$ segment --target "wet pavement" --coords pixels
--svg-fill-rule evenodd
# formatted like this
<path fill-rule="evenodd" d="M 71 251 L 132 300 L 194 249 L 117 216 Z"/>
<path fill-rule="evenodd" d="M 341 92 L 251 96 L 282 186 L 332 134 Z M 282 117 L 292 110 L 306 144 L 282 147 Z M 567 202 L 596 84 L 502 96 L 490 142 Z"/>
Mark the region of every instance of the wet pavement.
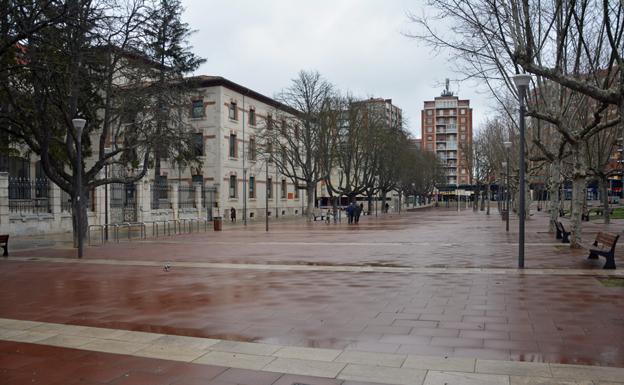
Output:
<path fill-rule="evenodd" d="M 205 232 L 93 247 L 86 251 L 86 259 L 110 259 L 110 264 L 61 263 L 9 259 L 0 264 L 0 317 L 27 320 L 295 346 L 373 352 L 624 367 L 624 287 L 605 287 L 593 276 L 555 274 L 534 270 L 534 274 L 499 274 L 496 269 L 516 267 L 516 233 L 506 234 L 499 215 L 440 209 L 429 209 L 398 216 L 364 217 L 358 225 L 291 222 L 273 223 L 268 234 L 263 231 L 263 224 L 227 226 L 223 232 Z M 537 212 L 527 224 L 526 262 L 529 269 L 592 270 L 601 275 L 604 260 L 586 261 L 586 250 L 572 250 L 557 242 L 547 230 L 547 217 Z M 363 266 L 433 268 L 426 272 L 369 272 L 297 270 L 287 268 L 294 265 Z M 26 258 L 73 256 L 73 249 L 43 248 L 15 251 L 10 255 Z M 175 266 L 176 261 L 269 265 L 267 270 Z M 586 241 L 605 226 L 593 222 L 587 226 Z M 160 264 L 141 266 L 140 262 L 172 262 L 172 269 L 165 272 Z M 447 274 L 442 267 L 468 268 L 465 273 Z M 608 231 L 619 232 L 624 222 L 614 222 Z M 618 247 L 615 263 L 624 252 Z M 138 264 L 120 265 L 133 260 Z"/>

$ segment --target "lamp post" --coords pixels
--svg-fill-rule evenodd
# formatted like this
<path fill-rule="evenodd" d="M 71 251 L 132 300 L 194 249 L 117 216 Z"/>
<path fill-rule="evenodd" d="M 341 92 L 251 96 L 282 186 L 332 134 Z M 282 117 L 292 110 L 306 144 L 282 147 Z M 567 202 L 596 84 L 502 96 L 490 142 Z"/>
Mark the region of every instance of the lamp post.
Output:
<path fill-rule="evenodd" d="M 504 146 L 506 150 L 507 161 L 503 163 L 506 168 L 506 188 L 505 201 L 507 213 L 506 224 L 506 230 L 508 233 L 509 229 L 510 203 L 510 172 L 509 151 L 511 148 L 512 143 L 509 141 L 505 141 Z"/>
<path fill-rule="evenodd" d="M 518 146 L 519 154 L 519 211 L 519 245 L 518 268 L 524 269 L 525 216 L 525 158 L 524 154 L 525 144 L 525 110 L 524 97 L 531 80 L 531 76 L 527 74 L 518 74 L 512 77 L 518 91 L 519 101 L 519 148 Z"/>
<path fill-rule="evenodd" d="M 109 217 L 109 185 L 108 183 L 104 185 L 105 189 L 104 188 L 105 196 L 105 223 L 104 230 L 105 240 L 108 241 L 109 237 L 108 231 Z M 109 163 L 107 158 L 104 168 L 105 174 L 105 179 L 108 179 L 108 169 Z M 112 152 L 112 148 L 106 147 L 104 150 L 105 156 Z"/>
<path fill-rule="evenodd" d="M 78 213 L 75 213 L 78 233 L 78 258 L 82 258 L 83 254 L 82 214 L 82 199 L 81 199 L 83 191 L 82 180 L 82 170 L 81 168 L 82 158 L 81 137 L 87 120 L 79 118 L 76 118 L 71 120 L 76 133 L 76 147 L 77 153 L 76 168 L 77 176 L 76 174 L 77 193 Z"/>
<path fill-rule="evenodd" d="M 270 160 L 268 158 L 265 163 L 265 217 L 265 231 L 268 232 L 269 230 L 269 216 L 268 212 L 269 204 L 269 188 L 271 187 L 269 184 L 269 171 L 268 165 Z"/>

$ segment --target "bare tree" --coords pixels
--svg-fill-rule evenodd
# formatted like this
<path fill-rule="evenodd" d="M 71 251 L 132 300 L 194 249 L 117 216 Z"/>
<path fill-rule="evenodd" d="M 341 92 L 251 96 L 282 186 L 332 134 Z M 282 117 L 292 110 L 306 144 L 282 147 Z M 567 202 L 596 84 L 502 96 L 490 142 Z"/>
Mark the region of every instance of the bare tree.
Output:
<path fill-rule="evenodd" d="M 153 67 L 158 65 L 140 51 L 149 42 L 146 38 L 146 17 L 150 8 L 142 1 L 103 1 L 75 0 L 68 3 L 68 11 L 62 23 L 41 29 L 24 39 L 24 52 L 6 74 L 8 80 L 0 85 L 0 105 L 7 107 L 0 110 L 0 130 L 8 134 L 13 145 L 25 147 L 40 157 L 44 172 L 52 181 L 71 196 L 73 212 L 74 238 L 84 234 L 88 223 L 85 202 L 90 189 L 109 183 L 131 183 L 142 178 L 153 160 L 153 150 L 157 145 L 175 148 L 178 154 L 187 153 L 190 144 L 188 126 L 169 124 L 158 131 L 155 116 L 165 113 L 182 123 L 188 110 L 188 96 L 184 93 L 160 91 L 166 95 L 164 104 L 151 91 L 154 87 Z M 101 171 L 110 163 L 126 171 L 107 178 L 103 177 Z M 80 139 L 71 119 L 83 117 L 87 122 Z M 179 70 L 177 79 L 169 79 L 169 88 L 177 91 L 184 72 Z M 77 147 L 80 142 L 84 160 L 79 165 Z M 76 231 L 79 216 L 83 231 Z M 81 173 L 82 186 L 77 182 Z"/>
<path fill-rule="evenodd" d="M 316 71 L 300 71 L 297 78 L 293 79 L 291 86 L 282 91 L 276 98 L 285 105 L 282 110 L 275 110 L 275 116 L 265 122 L 263 127 L 258 131 L 258 138 L 259 150 L 268 153 L 275 151 L 274 162 L 282 174 L 289 178 L 295 184 L 296 188 L 305 189 L 307 193 L 307 204 L 306 213 L 309 219 L 313 219 L 314 199 L 316 187 L 319 182 L 327 178 L 327 171 L 332 168 L 326 163 L 330 161 L 326 156 L 332 145 L 334 134 L 331 116 L 332 106 L 333 86 Z"/>

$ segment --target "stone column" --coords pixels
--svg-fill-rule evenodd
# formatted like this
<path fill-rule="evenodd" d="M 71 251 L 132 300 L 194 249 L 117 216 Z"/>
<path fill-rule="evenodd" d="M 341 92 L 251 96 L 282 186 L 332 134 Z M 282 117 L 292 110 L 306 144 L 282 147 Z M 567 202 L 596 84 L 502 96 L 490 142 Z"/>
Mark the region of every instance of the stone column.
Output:
<path fill-rule="evenodd" d="M 179 209 L 178 205 L 179 187 L 179 182 L 177 181 L 173 181 L 169 184 L 171 191 L 171 204 L 173 211 L 173 219 L 179 219 Z"/>
<path fill-rule="evenodd" d="M 152 220 L 152 212 L 151 201 L 152 197 L 151 186 L 148 179 L 146 178 L 136 183 L 137 201 L 137 220 L 143 222 L 148 222 Z"/>
<path fill-rule="evenodd" d="M 61 188 L 51 181 L 49 181 L 50 185 L 49 194 L 51 213 L 53 217 L 53 224 L 52 228 L 57 230 L 61 230 Z"/>
<path fill-rule="evenodd" d="M 8 173 L 6 172 L 0 172 L 0 233 L 5 234 L 10 233 L 9 208 Z"/>
<path fill-rule="evenodd" d="M 202 188 L 201 184 L 197 184 L 193 187 L 195 187 L 195 205 L 198 214 L 197 217 L 203 217 L 202 212 L 203 214 L 202 199 Z"/>

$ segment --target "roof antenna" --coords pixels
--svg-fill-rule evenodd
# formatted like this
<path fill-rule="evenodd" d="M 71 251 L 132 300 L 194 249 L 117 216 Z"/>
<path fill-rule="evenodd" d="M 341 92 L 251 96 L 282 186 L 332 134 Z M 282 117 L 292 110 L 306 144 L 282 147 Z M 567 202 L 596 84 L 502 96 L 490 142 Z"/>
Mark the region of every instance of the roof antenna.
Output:
<path fill-rule="evenodd" d="M 443 91 L 441 96 L 446 97 L 453 96 L 453 91 L 452 93 L 449 89 L 450 85 L 450 81 L 449 78 L 446 78 L 446 83 L 445 81 L 446 87 L 444 91 Z"/>

